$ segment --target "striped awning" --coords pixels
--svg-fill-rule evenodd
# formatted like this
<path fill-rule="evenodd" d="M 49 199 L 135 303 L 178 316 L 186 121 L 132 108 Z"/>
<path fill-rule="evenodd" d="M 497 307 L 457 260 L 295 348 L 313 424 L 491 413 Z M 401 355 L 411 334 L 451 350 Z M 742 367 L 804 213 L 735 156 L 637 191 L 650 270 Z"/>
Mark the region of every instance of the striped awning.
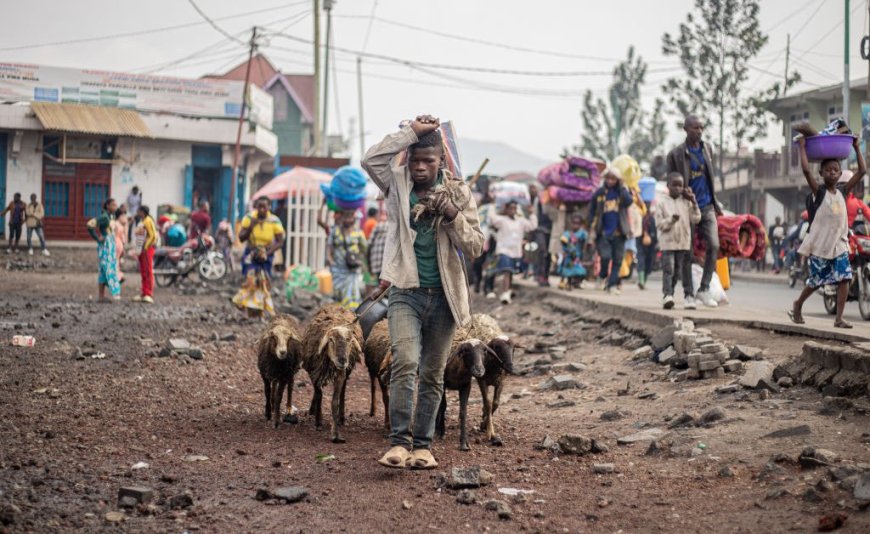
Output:
<path fill-rule="evenodd" d="M 151 138 L 152 134 L 137 111 L 133 110 L 82 104 L 39 102 L 32 102 L 31 108 L 47 131 L 94 135 L 106 135 L 124 137 Z"/>

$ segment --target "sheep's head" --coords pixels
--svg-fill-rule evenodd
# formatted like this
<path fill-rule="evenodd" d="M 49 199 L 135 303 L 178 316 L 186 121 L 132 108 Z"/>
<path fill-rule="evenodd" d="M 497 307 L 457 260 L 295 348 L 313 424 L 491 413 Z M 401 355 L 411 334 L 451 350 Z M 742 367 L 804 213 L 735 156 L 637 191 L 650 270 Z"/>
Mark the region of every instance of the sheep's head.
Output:
<path fill-rule="evenodd" d="M 461 343 L 456 349 L 456 354 L 463 362 L 466 368 L 470 369 L 473 377 L 478 378 L 482 377 L 485 373 L 484 356 L 486 349 L 486 345 L 478 339 L 470 339 Z"/>
<path fill-rule="evenodd" d="M 509 374 L 514 374 L 513 360 L 513 356 L 516 345 L 510 338 L 504 335 L 500 335 L 492 339 L 489 343 L 489 348 L 496 357 L 499 362 L 501 367 Z"/>
<path fill-rule="evenodd" d="M 358 354 L 363 352 L 351 328 L 344 326 L 337 326 L 329 330 L 321 341 L 319 348 L 321 354 L 326 350 L 326 355 L 336 368 L 342 370 L 347 369 L 351 356 L 354 350 Z"/>
<path fill-rule="evenodd" d="M 291 354 L 300 354 L 302 347 L 302 343 L 297 333 L 285 327 L 277 327 L 270 330 L 269 334 L 270 338 L 269 342 L 273 348 L 274 355 L 278 360 L 282 360 Z"/>

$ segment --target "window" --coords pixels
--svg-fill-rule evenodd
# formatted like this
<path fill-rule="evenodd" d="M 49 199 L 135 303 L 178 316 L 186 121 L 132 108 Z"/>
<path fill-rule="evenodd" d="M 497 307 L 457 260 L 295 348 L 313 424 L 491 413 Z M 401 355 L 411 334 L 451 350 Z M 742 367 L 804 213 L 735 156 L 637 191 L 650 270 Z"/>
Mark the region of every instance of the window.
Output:
<path fill-rule="evenodd" d="M 283 122 L 288 120 L 288 99 L 289 95 L 280 83 L 276 83 L 269 91 L 273 98 L 274 106 L 273 110 L 275 122 Z"/>
<path fill-rule="evenodd" d="M 835 119 L 843 117 L 843 108 L 842 104 L 840 105 L 833 105 L 828 107 L 827 112 L 827 121 L 829 122 Z"/>

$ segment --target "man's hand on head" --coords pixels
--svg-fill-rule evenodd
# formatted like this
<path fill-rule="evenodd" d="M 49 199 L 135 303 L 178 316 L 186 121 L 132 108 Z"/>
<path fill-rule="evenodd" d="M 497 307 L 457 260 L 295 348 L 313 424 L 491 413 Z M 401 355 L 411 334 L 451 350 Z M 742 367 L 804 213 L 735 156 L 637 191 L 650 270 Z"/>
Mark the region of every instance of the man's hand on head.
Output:
<path fill-rule="evenodd" d="M 430 115 L 420 115 L 411 123 L 411 127 L 418 138 L 422 137 L 436 130 L 440 127 L 440 120 L 437 118 Z"/>

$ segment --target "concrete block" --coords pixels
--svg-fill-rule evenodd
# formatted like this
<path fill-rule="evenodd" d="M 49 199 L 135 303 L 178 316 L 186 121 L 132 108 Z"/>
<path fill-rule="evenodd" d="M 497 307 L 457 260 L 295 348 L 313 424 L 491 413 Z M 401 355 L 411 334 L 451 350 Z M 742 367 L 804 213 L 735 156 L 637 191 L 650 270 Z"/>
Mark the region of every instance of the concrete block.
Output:
<path fill-rule="evenodd" d="M 708 360 L 706 361 L 701 361 L 698 367 L 699 370 L 703 372 L 711 371 L 721 366 L 717 360 Z"/>
<path fill-rule="evenodd" d="M 702 347 L 711 344 L 715 342 L 714 339 L 708 336 L 698 336 L 695 340 L 697 346 Z"/>
<path fill-rule="evenodd" d="M 705 379 L 717 379 L 725 377 L 725 370 L 720 366 L 712 370 L 702 372 L 702 377 Z"/>
<path fill-rule="evenodd" d="M 723 367 L 725 371 L 730 373 L 739 372 L 742 367 L 742 362 L 738 359 L 734 359 L 732 360 L 728 360 L 724 362 Z"/>
<path fill-rule="evenodd" d="M 696 368 L 694 368 L 690 367 L 687 371 L 687 379 L 699 379 L 700 377 L 700 371 Z"/>

